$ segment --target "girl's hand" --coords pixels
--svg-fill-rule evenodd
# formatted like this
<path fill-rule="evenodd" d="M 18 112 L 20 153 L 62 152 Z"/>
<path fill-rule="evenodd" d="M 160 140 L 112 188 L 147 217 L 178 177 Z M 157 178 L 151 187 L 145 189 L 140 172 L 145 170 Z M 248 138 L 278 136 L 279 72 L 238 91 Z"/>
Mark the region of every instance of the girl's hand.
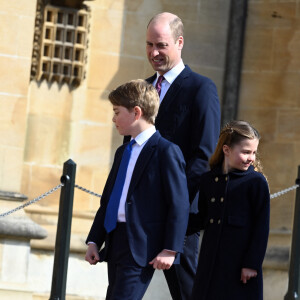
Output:
<path fill-rule="evenodd" d="M 244 268 L 242 268 L 241 273 L 241 281 L 245 284 L 248 282 L 246 281 L 252 278 L 257 276 L 257 271 L 252 269 Z"/>

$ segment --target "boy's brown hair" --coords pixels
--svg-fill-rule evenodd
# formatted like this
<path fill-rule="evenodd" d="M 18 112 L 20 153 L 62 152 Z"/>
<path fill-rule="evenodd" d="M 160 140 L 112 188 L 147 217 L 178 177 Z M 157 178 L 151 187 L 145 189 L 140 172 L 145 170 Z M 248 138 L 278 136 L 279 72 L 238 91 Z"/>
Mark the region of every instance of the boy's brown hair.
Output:
<path fill-rule="evenodd" d="M 131 110 L 136 106 L 140 107 L 142 111 L 142 115 L 145 120 L 151 124 L 154 124 L 156 116 L 158 112 L 159 102 L 159 97 L 157 92 L 153 85 L 150 84 L 144 80 L 140 79 L 136 79 L 126 83 L 111 91 L 108 97 L 111 103 L 116 106 L 122 106 L 130 110 Z"/>

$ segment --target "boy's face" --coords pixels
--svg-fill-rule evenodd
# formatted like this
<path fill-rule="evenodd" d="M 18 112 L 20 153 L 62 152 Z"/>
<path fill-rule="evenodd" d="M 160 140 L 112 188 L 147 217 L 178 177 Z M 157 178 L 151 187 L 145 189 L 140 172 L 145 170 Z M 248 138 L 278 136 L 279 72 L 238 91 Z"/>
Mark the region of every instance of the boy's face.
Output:
<path fill-rule="evenodd" d="M 113 115 L 112 121 L 114 122 L 117 129 L 120 135 L 132 135 L 133 125 L 134 121 L 136 120 L 135 117 L 135 113 L 134 109 L 130 110 L 122 106 L 117 106 L 113 105 L 114 117 Z"/>

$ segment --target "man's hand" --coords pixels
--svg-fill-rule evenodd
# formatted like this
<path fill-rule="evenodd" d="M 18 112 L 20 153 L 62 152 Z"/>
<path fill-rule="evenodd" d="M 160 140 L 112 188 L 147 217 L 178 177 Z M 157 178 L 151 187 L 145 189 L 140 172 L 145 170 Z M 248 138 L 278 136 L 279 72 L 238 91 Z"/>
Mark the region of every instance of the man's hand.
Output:
<path fill-rule="evenodd" d="M 96 244 L 92 243 L 90 243 L 89 245 L 88 243 L 88 248 L 86 252 L 85 259 L 88 262 L 92 265 L 94 265 L 98 263 L 100 259 L 98 251 L 98 248 Z"/>
<path fill-rule="evenodd" d="M 252 278 L 257 276 L 257 271 L 252 269 L 244 268 L 242 268 L 241 273 L 241 281 L 245 284 L 246 284 L 248 279 L 249 280 Z"/>
<path fill-rule="evenodd" d="M 154 266 L 153 267 L 154 269 L 163 270 L 169 270 L 172 265 L 175 259 L 176 253 L 175 251 L 167 250 L 165 249 L 157 255 L 153 260 L 148 263 Z"/>

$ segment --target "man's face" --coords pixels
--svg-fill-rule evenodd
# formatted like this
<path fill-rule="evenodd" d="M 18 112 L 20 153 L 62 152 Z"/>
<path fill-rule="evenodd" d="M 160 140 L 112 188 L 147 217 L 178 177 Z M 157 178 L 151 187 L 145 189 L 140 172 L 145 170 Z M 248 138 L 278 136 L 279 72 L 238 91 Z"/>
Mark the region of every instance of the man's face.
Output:
<path fill-rule="evenodd" d="M 181 52 L 183 45 L 183 36 L 179 37 L 177 41 L 174 41 L 169 25 L 165 21 L 160 23 L 151 23 L 147 29 L 146 44 L 146 50 L 148 59 L 154 70 L 159 72 L 160 76 L 164 74 L 170 70 L 180 62 L 181 58 Z"/>

